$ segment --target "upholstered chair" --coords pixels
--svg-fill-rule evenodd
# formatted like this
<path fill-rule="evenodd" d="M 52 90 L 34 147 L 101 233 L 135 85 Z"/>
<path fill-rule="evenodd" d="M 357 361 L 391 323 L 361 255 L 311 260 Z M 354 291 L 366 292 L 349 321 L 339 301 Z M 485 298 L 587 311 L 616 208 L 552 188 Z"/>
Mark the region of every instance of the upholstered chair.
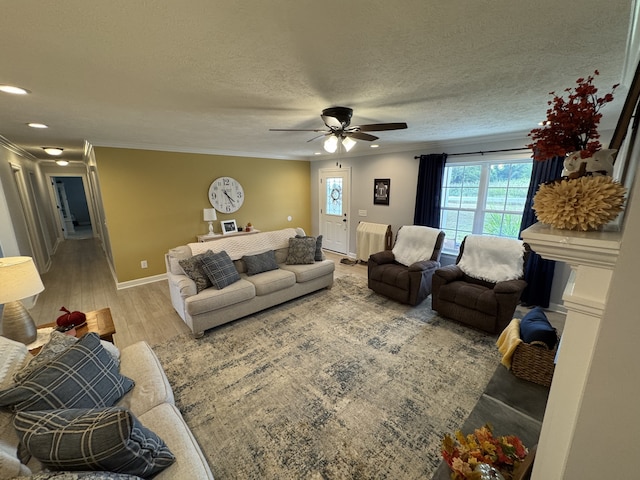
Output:
<path fill-rule="evenodd" d="M 396 240 L 392 249 L 383 251 L 370 255 L 367 263 L 368 267 L 368 287 L 372 290 L 399 302 L 411 305 L 416 305 L 420 303 L 431 294 L 432 277 L 437 268 L 441 267 L 440 258 L 445 235 L 443 231 L 429 227 L 411 225 L 400 227 L 396 235 Z"/>
<path fill-rule="evenodd" d="M 500 237 L 476 235 L 469 235 L 463 240 L 455 265 L 448 265 L 436 270 L 432 279 L 432 309 L 443 316 L 490 333 L 500 333 L 512 319 L 522 293 L 527 284 L 524 280 L 524 266 L 530 251 L 529 245 L 519 240 Z"/>

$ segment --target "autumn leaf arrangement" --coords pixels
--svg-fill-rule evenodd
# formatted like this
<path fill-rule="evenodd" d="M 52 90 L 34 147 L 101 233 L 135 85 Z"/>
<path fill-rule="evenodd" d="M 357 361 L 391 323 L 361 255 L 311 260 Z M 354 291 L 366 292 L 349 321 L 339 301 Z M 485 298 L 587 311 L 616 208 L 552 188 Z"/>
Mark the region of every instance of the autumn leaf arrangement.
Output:
<path fill-rule="evenodd" d="M 478 467 L 482 464 L 490 465 L 499 471 L 506 480 L 511 479 L 514 471 L 518 464 L 524 460 L 529 452 L 517 436 L 494 436 L 490 426 L 486 425 L 465 436 L 459 429 L 455 433 L 455 438 L 447 434 L 443 437 L 443 444 L 442 455 L 452 472 L 451 476 L 452 480 L 477 480 L 483 477 Z"/>
<path fill-rule="evenodd" d="M 584 78 L 577 79 L 575 88 L 568 88 L 564 90 L 568 98 L 549 92 L 553 97 L 548 103 L 547 117 L 540 128 L 533 129 L 528 136 L 532 138 L 532 143 L 526 146 L 533 150 L 533 158 L 537 161 L 544 161 L 557 156 L 564 156 L 569 153 L 580 151 L 581 158 L 586 158 L 602 148 L 599 138 L 598 128 L 602 115 L 600 111 L 604 105 L 614 100 L 613 94 L 618 85 L 614 85 L 611 91 L 602 96 L 598 96 L 598 90 L 593 84 L 595 76 L 599 75 L 599 71 L 595 70 L 594 74 Z"/>

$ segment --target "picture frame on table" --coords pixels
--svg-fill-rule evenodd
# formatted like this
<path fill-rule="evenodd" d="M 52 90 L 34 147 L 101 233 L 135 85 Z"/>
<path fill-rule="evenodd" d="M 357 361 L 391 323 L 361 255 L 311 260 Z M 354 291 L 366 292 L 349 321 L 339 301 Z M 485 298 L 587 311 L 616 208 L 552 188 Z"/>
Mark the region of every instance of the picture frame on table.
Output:
<path fill-rule="evenodd" d="M 233 220 L 225 220 L 220 222 L 223 235 L 225 235 L 238 232 L 237 225 L 235 219 L 231 219 Z"/>
<path fill-rule="evenodd" d="M 389 205 L 390 185 L 390 179 L 374 179 L 374 190 L 373 201 L 374 205 Z"/>

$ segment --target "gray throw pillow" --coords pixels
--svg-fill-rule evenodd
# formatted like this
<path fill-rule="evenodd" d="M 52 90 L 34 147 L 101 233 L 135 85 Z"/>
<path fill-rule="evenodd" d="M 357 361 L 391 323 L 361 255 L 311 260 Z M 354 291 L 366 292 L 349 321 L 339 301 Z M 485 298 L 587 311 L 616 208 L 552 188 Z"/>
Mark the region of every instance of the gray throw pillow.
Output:
<path fill-rule="evenodd" d="M 51 332 L 50 339 L 32 359 L 20 370 L 14 374 L 14 381 L 19 382 L 26 378 L 41 366 L 48 363 L 77 342 L 77 338 L 73 336 L 62 333 L 55 330 Z"/>
<path fill-rule="evenodd" d="M 315 249 L 314 257 L 315 261 L 320 261 L 324 260 L 322 249 L 322 243 L 323 235 L 320 235 L 316 237 L 296 235 L 295 239 L 296 238 L 314 238 L 316 242 Z"/>
<path fill-rule="evenodd" d="M 289 244 L 288 255 L 285 263 L 291 265 L 294 264 L 313 264 L 315 261 L 316 239 L 313 237 L 294 237 L 289 239 Z"/>
<path fill-rule="evenodd" d="M 175 462 L 175 457 L 160 437 L 142 425 L 132 413 L 123 407 L 112 407 L 99 409 L 75 409 L 20 412 L 14 417 L 14 425 L 22 447 L 46 467 L 53 470 L 102 470 L 135 475 L 148 479 Z"/>
<path fill-rule="evenodd" d="M 247 267 L 247 275 L 253 275 L 264 272 L 278 269 L 278 265 L 276 260 L 274 251 L 272 250 L 260 254 L 245 256 L 241 257 Z"/>
<path fill-rule="evenodd" d="M 102 345 L 99 336 L 92 332 L 83 336 L 74 344 L 50 362 L 40 367 L 21 382 L 7 389 L 0 391 L 0 407 L 5 407 L 15 412 L 21 411 L 44 410 L 66 408 L 99 408 L 113 405 L 134 386 L 134 381 L 120 374 L 118 364 Z"/>
<path fill-rule="evenodd" d="M 189 258 L 181 260 L 178 262 L 184 271 L 186 275 L 194 281 L 196 286 L 196 290 L 198 293 L 203 290 L 212 286 L 212 283 L 202 267 L 202 259 L 214 253 L 210 250 L 208 250 L 201 254 L 195 255 Z"/>
<path fill-rule="evenodd" d="M 220 252 L 205 256 L 202 260 L 202 267 L 204 271 L 209 278 L 212 284 L 218 289 L 222 289 L 240 280 L 240 276 L 231 259 L 225 250 Z"/>

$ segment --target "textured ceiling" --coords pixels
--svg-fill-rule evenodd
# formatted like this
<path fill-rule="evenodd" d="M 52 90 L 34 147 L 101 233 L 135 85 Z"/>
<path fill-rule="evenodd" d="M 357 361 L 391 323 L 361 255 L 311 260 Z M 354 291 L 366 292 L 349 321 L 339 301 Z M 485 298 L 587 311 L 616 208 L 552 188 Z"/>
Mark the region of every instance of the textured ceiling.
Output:
<path fill-rule="evenodd" d="M 4 0 L 0 6 L 0 84 L 15 84 L 33 92 L 26 97 L 0 93 L 0 135 L 38 158 L 48 158 L 41 146 L 61 146 L 67 159 L 81 159 L 84 139 L 95 145 L 284 158 L 308 158 L 321 149 L 321 140 L 309 142 L 312 132 L 269 132 L 269 128 L 324 128 L 320 115 L 323 108 L 340 105 L 354 108 L 352 124 L 407 121 L 409 129 L 379 133 L 381 150 L 398 150 L 475 136 L 516 134 L 530 131 L 545 115 L 548 92 L 573 86 L 577 78 L 599 70 L 596 84 L 603 92 L 621 81 L 633 0 L 456 0 L 350 1 L 270 0 L 217 1 L 207 0 L 60 0 L 44 2 L 33 0 Z M 625 84 L 603 112 L 613 127 L 626 92 Z M 369 154 L 368 142 L 358 142 L 353 154 Z M 47 131 L 28 128 L 28 121 L 49 124 Z"/>

